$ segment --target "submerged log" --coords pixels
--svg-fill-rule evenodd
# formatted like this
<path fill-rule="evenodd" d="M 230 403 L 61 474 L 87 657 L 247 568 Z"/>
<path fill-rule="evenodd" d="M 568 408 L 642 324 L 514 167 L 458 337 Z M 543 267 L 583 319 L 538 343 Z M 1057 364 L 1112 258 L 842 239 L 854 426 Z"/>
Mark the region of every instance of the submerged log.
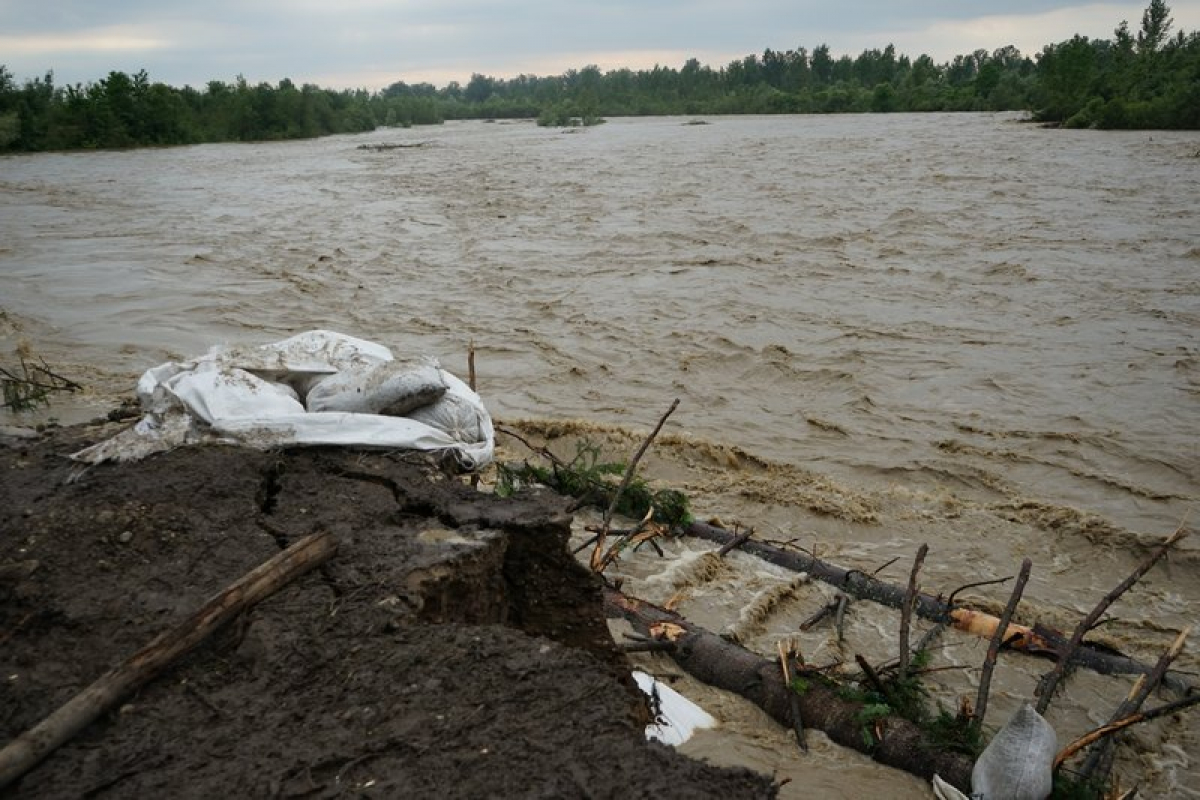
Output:
<path fill-rule="evenodd" d="M 792 701 L 796 698 L 806 728 L 822 730 L 832 741 L 866 754 L 883 764 L 898 768 L 929 780 L 935 774 L 964 791 L 969 791 L 973 760 L 965 755 L 934 747 L 915 724 L 896 716 L 866 719 L 862 714 L 865 704 L 840 698 L 835 688 L 816 678 L 807 681 L 804 692 L 798 693 L 784 685 L 778 664 L 692 624 L 676 614 L 649 603 L 626 596 L 613 589 L 605 589 L 605 605 L 608 615 L 623 617 L 644 632 L 652 629 L 676 644 L 672 656 L 683 669 L 706 684 L 735 692 L 758 705 L 781 725 L 793 726 Z"/>
<path fill-rule="evenodd" d="M 905 602 L 906 588 L 886 583 L 860 570 L 843 568 L 805 554 L 751 539 L 741 544 L 739 549 L 771 563 L 798 572 L 806 572 L 812 577 L 862 599 L 900 609 Z M 993 615 L 956 606 L 941 596 L 922 592 L 916 595 L 913 609 L 917 616 L 935 622 L 949 621 L 959 630 L 987 638 L 993 635 L 1000 620 Z M 1057 660 L 1067 648 L 1070 639 L 1064 633 L 1039 625 L 1029 627 L 1010 623 L 1004 636 L 1005 648 Z M 1073 664 L 1106 675 L 1138 675 L 1151 673 L 1153 666 L 1121 654 L 1099 649 L 1084 643 L 1071 656 Z M 723 545 L 735 540 L 737 535 L 719 527 L 703 523 L 694 523 L 685 530 L 687 534 Z M 1169 674 L 1162 683 L 1178 691 L 1189 691 L 1191 683 L 1177 674 Z"/>

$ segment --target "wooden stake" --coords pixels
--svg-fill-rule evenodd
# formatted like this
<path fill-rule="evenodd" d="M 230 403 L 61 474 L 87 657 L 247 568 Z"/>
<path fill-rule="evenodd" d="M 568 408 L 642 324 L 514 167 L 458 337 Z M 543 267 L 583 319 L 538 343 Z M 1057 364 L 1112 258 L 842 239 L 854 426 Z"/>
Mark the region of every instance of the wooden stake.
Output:
<path fill-rule="evenodd" d="M 98 679 L 42 721 L 0 750 L 0 788 L 8 786 L 136 689 L 152 679 L 176 659 L 193 648 L 221 626 L 330 557 L 338 545 L 330 532 L 321 532 L 305 537 L 262 564 L 210 599 L 199 609 L 176 627 L 158 636 L 140 651 Z"/>
<path fill-rule="evenodd" d="M 808 748 L 803 725 L 803 717 L 798 695 L 792 685 L 792 678 L 789 667 L 789 661 L 792 655 L 792 649 L 785 646 L 783 640 L 777 641 L 777 647 L 784 686 L 789 695 L 789 710 L 792 726 L 798 745 L 802 751 L 807 752 Z"/>
<path fill-rule="evenodd" d="M 1032 564 L 1030 558 L 1024 558 L 1017 579 L 1007 604 L 1001 616 L 995 632 L 992 636 L 982 669 L 975 710 L 975 725 L 982 726 L 986 712 L 991 679 L 1001 646 L 1008 637 L 1009 624 L 1022 595 L 1031 572 Z"/>
<path fill-rule="evenodd" d="M 608 530 L 621 496 L 633 479 L 638 463 L 671 414 L 675 411 L 681 401 L 677 397 L 668 409 L 662 416 L 655 427 L 643 442 L 626 468 L 624 478 L 614 494 L 610 503 L 604 514 L 598 539 L 590 559 L 590 566 L 594 572 L 602 572 L 610 561 L 605 559 L 602 552 Z"/>
<path fill-rule="evenodd" d="M 477 391 L 475 357 L 475 346 L 473 338 L 469 340 L 467 357 L 468 365 L 468 386 L 473 391 Z"/>
<path fill-rule="evenodd" d="M 901 682 L 906 680 L 910 658 L 909 646 L 911 619 L 918 592 L 917 578 L 922 565 L 928 552 L 928 545 L 923 543 L 920 547 L 915 557 L 901 611 L 901 618 L 899 634 L 899 650 L 898 678 Z"/>

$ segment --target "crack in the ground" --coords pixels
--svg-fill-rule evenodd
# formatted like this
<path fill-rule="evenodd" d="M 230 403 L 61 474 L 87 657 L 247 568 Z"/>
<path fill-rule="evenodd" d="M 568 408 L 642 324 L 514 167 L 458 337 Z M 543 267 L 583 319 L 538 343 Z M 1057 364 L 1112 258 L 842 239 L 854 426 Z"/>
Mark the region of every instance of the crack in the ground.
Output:
<path fill-rule="evenodd" d="M 259 486 L 255 497 L 261 514 L 267 516 L 272 515 L 277 507 L 278 497 L 282 489 L 282 477 L 286 471 L 284 460 L 276 458 L 263 469 Z"/>
<path fill-rule="evenodd" d="M 390 490 L 397 504 L 399 513 L 408 514 L 436 519 L 449 529 L 456 529 L 462 526 L 460 521 L 428 499 L 416 496 L 390 477 L 376 473 L 344 470 L 337 473 L 340 477 L 376 484 Z"/>

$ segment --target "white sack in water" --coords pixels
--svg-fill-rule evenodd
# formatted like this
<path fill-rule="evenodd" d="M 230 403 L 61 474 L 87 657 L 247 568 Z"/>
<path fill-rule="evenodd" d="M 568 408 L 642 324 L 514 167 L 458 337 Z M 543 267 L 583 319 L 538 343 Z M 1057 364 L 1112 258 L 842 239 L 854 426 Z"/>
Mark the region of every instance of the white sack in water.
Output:
<path fill-rule="evenodd" d="M 460 380 L 428 360 L 419 363 L 399 362 L 383 345 L 319 329 L 260 347 L 214 347 L 204 356 L 181 363 L 170 362 L 148 370 L 138 382 L 137 393 L 145 415 L 135 427 L 73 455 L 76 460 L 93 463 L 134 460 L 190 443 L 219 442 L 262 448 L 295 445 L 334 445 L 452 451 L 464 466 L 477 469 L 492 460 L 494 435 L 491 419 L 479 396 Z M 409 416 L 388 415 L 366 410 L 393 411 L 404 409 Z"/>
<path fill-rule="evenodd" d="M 972 774 L 972 796 L 988 800 L 1042 800 L 1051 794 L 1053 779 L 1053 763 L 1057 750 L 1057 739 L 1054 728 L 1028 702 L 1018 710 L 1004 727 L 994 736 L 976 762 Z"/>
<path fill-rule="evenodd" d="M 656 706 L 657 720 L 646 727 L 646 737 L 670 745 L 675 746 L 687 741 L 697 729 L 714 727 L 717 721 L 701 708 L 677 692 L 643 672 L 633 671 L 633 675 L 641 690 L 652 699 L 652 704 Z"/>

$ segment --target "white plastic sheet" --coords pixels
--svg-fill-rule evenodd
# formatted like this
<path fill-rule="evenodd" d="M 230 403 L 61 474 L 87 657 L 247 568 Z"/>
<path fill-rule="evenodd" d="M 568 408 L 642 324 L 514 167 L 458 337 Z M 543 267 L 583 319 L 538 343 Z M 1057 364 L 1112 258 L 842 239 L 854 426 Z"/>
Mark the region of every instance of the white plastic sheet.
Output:
<path fill-rule="evenodd" d="M 215 347 L 203 356 L 182 363 L 169 362 L 144 372 L 136 388 L 144 416 L 135 427 L 72 456 L 87 463 L 134 460 L 183 445 L 204 442 L 234 443 L 261 449 L 295 445 L 330 445 L 451 451 L 466 468 L 478 469 L 492 460 L 494 435 L 491 419 L 479 396 L 463 382 L 429 359 L 401 362 L 380 344 L 325 330 L 314 330 L 271 344 L 255 347 Z M 404 415 L 368 413 L 362 410 L 403 411 Z M 315 402 L 305 404 L 311 393 Z"/>
<path fill-rule="evenodd" d="M 647 739 L 654 740 L 674 746 L 684 743 L 699 729 L 715 727 L 717 721 L 700 707 L 677 692 L 644 672 L 634 670 L 632 674 L 642 692 L 650 698 L 656 710 L 656 720 L 646 727 L 645 734 Z"/>

